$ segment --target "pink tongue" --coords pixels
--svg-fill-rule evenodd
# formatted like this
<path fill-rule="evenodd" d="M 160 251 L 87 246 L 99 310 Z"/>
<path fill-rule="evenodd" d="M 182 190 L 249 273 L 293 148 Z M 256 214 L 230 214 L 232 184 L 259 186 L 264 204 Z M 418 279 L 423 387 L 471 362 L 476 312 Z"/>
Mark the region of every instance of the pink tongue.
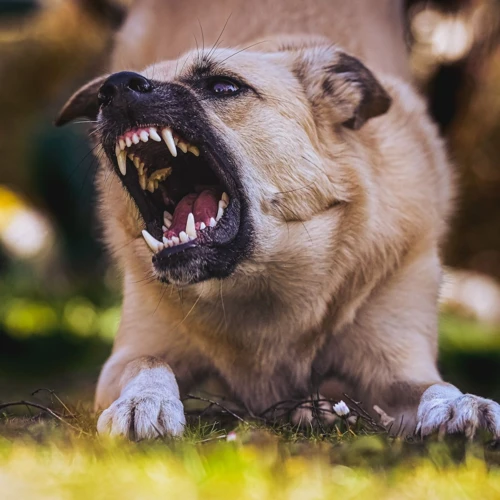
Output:
<path fill-rule="evenodd" d="M 195 226 L 198 231 L 201 221 L 208 227 L 210 223 L 210 218 L 216 218 L 218 207 L 218 202 L 219 198 L 215 189 L 205 189 L 200 194 L 192 193 L 185 196 L 177 205 L 174 212 L 171 226 L 166 234 L 167 238 L 174 236 L 178 236 L 181 231 L 185 231 L 187 220 L 189 213 L 193 213 L 195 221 Z"/>

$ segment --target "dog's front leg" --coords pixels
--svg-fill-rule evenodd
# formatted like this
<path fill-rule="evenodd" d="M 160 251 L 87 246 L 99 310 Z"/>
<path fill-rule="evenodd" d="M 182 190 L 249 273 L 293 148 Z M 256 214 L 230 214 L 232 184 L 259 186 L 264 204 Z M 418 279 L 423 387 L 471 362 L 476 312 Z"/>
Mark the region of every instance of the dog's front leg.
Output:
<path fill-rule="evenodd" d="M 119 396 L 99 417 L 97 428 L 99 433 L 127 437 L 135 440 L 152 439 L 166 435 L 176 436 L 182 434 L 185 423 L 184 409 L 180 400 L 179 389 L 174 374 L 168 365 L 160 359 L 148 356 L 144 356 L 118 365 L 121 372 L 119 376 L 117 388 L 120 392 Z M 101 378 L 112 378 L 111 374 L 106 375 L 106 369 L 111 371 L 114 364 L 113 355 L 103 373 Z M 95 404 L 99 405 L 99 391 Z"/>
<path fill-rule="evenodd" d="M 332 367 L 357 389 L 356 397 L 364 402 L 384 426 L 391 429 L 391 433 L 406 435 L 417 433 L 424 436 L 436 431 L 443 433 L 462 433 L 471 438 L 479 427 L 491 432 L 494 437 L 500 437 L 500 405 L 491 400 L 463 393 L 455 387 L 442 381 L 436 364 L 438 331 L 437 318 L 437 298 L 440 276 L 437 258 L 431 253 L 414 259 L 380 290 L 374 296 L 359 312 L 356 322 L 333 339 L 329 351 L 332 361 Z M 319 389 L 328 397 L 324 389 Z"/>

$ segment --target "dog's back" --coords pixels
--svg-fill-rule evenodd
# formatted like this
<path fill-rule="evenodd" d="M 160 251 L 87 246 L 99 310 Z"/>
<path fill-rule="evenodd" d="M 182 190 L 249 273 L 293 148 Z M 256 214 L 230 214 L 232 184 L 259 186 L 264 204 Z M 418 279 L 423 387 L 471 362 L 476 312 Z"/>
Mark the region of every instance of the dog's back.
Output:
<path fill-rule="evenodd" d="M 166 59 L 177 59 L 181 53 L 194 48 L 211 47 L 215 45 L 244 47 L 253 43 L 265 43 L 266 39 L 286 31 L 287 35 L 303 34 L 325 36 L 364 61 L 373 69 L 408 79 L 409 75 L 407 49 L 404 40 L 403 0 L 310 0 L 306 2 L 295 0 L 190 0 L 182 2 L 175 0 L 137 0 L 128 15 L 127 20 L 119 34 L 113 59 L 113 69 L 141 69 L 150 64 Z M 258 50 L 258 44 L 251 49 Z"/>

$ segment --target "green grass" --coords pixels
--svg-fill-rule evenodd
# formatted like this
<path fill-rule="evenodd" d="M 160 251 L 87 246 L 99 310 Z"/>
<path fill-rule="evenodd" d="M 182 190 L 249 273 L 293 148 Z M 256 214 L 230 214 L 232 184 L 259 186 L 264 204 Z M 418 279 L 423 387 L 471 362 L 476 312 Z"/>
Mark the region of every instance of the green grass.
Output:
<path fill-rule="evenodd" d="M 191 422 L 183 439 L 135 443 L 100 438 L 94 434 L 95 416 L 84 413 L 67 420 L 71 426 L 50 419 L 11 417 L 4 416 L 0 422 L 0 495 L 1 500 L 42 499 L 132 499 L 167 498 L 187 500 L 194 499 L 247 499 L 258 500 L 343 498 L 392 499 L 489 499 L 500 498 L 500 454 L 490 446 L 468 445 L 458 438 L 447 443 L 427 442 L 406 442 L 390 439 L 384 435 L 367 434 L 362 428 L 355 432 L 335 429 L 325 435 L 315 430 L 300 431 L 287 425 L 268 428 L 254 424 L 229 425 L 232 441 L 227 440 L 228 431 L 216 423 L 208 423 L 195 419 Z"/>

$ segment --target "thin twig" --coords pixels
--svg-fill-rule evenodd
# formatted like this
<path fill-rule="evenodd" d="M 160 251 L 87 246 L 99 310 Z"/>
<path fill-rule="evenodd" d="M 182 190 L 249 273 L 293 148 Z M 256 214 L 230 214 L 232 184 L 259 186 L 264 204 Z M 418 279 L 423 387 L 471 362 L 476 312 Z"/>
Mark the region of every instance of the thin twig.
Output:
<path fill-rule="evenodd" d="M 67 417 L 72 417 L 76 416 L 73 413 L 67 406 L 59 397 L 54 390 L 46 388 L 40 388 L 31 393 L 32 396 L 34 396 L 38 393 L 44 391 L 49 392 L 52 396 L 56 398 L 56 399 L 61 405 L 68 413 L 69 414 L 64 416 Z"/>
<path fill-rule="evenodd" d="M 92 435 L 75 426 L 68 422 L 63 418 L 51 409 L 40 404 L 35 403 L 23 400 L 17 401 L 0 404 L 0 411 L 4 409 L 8 408 L 12 406 L 24 406 L 36 408 L 49 414 L 61 422 L 75 430 L 86 435 Z"/>
<path fill-rule="evenodd" d="M 241 417 L 224 406 L 218 402 L 216 401 L 201 397 L 192 395 L 193 394 L 187 394 L 187 398 L 184 399 L 192 399 L 206 402 L 217 406 L 241 422 L 242 422 L 246 424 L 248 423 Z"/>
<path fill-rule="evenodd" d="M 387 432 L 387 429 L 376 422 L 366 410 L 361 406 L 361 402 L 358 402 L 354 400 L 344 392 L 343 395 L 350 403 L 354 408 L 358 414 L 358 416 L 367 422 L 375 428 L 384 431 L 382 432 Z"/>

